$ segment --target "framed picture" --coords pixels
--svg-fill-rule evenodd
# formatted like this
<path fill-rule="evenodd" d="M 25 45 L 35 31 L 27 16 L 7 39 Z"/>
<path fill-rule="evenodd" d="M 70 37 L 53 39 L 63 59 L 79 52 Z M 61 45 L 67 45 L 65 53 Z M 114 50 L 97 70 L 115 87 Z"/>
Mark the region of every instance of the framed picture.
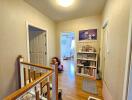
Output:
<path fill-rule="evenodd" d="M 97 29 L 91 29 L 87 30 L 80 30 L 79 33 L 79 40 L 97 40 Z"/>

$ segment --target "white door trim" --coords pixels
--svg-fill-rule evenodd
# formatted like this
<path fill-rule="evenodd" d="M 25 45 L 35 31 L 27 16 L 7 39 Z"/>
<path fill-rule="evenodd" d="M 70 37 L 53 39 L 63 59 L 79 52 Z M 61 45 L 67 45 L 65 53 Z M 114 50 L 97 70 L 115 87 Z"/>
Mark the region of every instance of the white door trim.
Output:
<path fill-rule="evenodd" d="M 131 57 L 132 43 L 132 17 L 131 19 L 132 15 L 131 13 L 130 19 L 129 28 L 128 37 L 127 50 L 126 60 L 125 71 L 124 80 L 123 91 L 123 95 L 122 100 L 127 100 L 128 92 L 128 88 L 129 80 L 130 66 L 132 65 L 130 65 L 132 57 L 131 59 L 130 55 Z"/>
<path fill-rule="evenodd" d="M 47 51 L 46 59 L 46 66 L 48 63 L 48 32 L 45 28 L 41 27 L 38 25 L 32 23 L 28 21 L 26 21 L 26 36 L 27 50 L 27 58 L 29 63 L 30 61 L 30 56 L 29 43 L 29 26 L 32 26 L 45 31 L 46 33 L 46 53 Z"/>

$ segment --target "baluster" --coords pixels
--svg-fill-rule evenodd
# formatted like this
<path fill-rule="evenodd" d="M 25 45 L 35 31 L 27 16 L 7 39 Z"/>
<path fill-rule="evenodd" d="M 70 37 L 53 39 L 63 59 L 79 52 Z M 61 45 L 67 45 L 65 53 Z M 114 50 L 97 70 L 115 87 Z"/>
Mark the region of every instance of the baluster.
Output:
<path fill-rule="evenodd" d="M 20 88 L 24 87 L 24 69 L 23 71 L 24 65 L 20 63 L 23 62 L 23 57 L 21 56 L 18 57 L 19 63 L 19 69 L 20 77 L 19 75 L 20 79 L 20 82 L 19 80 L 20 84 L 19 86 Z"/>
<path fill-rule="evenodd" d="M 33 71 L 34 81 L 36 78 L 36 74 L 35 70 Z"/>
<path fill-rule="evenodd" d="M 43 86 L 41 81 L 40 86 L 40 93 L 42 96 L 43 92 Z"/>
<path fill-rule="evenodd" d="M 43 83 L 43 80 L 40 84 L 40 91 L 42 96 L 43 90 L 43 85 L 42 87 Z M 42 73 L 40 71 L 40 76 L 42 76 Z"/>
<path fill-rule="evenodd" d="M 40 86 L 38 84 L 35 86 L 35 90 L 36 100 L 40 100 L 40 95 L 39 93 L 40 89 L 39 91 Z"/>
<path fill-rule="evenodd" d="M 31 81 L 31 71 L 32 70 L 28 69 L 28 74 L 29 84 Z"/>
<path fill-rule="evenodd" d="M 26 87 L 26 68 L 22 69 L 24 70 L 24 84 Z"/>
<path fill-rule="evenodd" d="M 53 62 L 55 63 L 51 65 L 53 66 L 51 67 L 55 70 L 54 71 L 52 75 L 52 100 L 58 100 L 58 63 Z"/>
<path fill-rule="evenodd" d="M 36 100 L 40 100 L 39 97 L 39 91 L 34 92 L 36 93 Z"/>
<path fill-rule="evenodd" d="M 50 82 L 48 82 L 47 85 L 47 100 L 50 100 Z"/>
<path fill-rule="evenodd" d="M 41 71 L 40 73 L 40 77 L 42 75 Z"/>

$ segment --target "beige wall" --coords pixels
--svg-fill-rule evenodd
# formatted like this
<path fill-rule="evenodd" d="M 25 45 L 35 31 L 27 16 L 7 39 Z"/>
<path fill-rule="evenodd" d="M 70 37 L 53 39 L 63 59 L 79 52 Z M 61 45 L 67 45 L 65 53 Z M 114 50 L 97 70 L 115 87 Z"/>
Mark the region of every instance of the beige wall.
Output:
<path fill-rule="evenodd" d="M 101 16 L 89 16 L 91 17 L 87 17 L 76 19 L 66 21 L 60 22 L 57 24 L 57 45 L 58 43 L 57 48 L 57 55 L 60 56 L 60 44 L 59 46 L 60 42 L 60 33 L 63 32 L 73 32 L 75 33 L 76 43 L 78 40 L 78 36 L 79 30 L 84 30 L 97 28 L 98 30 L 98 38 L 97 42 L 98 46 L 97 49 L 99 50 L 100 37 L 101 29 L 100 31 L 101 27 Z"/>
<path fill-rule="evenodd" d="M 27 4 L 22 0 L 0 0 L 0 100 L 5 96 L 16 90 L 18 85 L 16 62 L 16 58 L 19 54 L 23 55 L 27 60 L 27 48 L 26 37 L 27 39 L 26 30 L 26 21 L 27 21 L 39 27 L 46 29 L 48 32 L 48 53 L 49 51 L 48 57 L 48 61 L 53 56 L 55 56 L 55 34 L 55 26 L 54 22 Z"/>
<path fill-rule="evenodd" d="M 129 0 L 108 0 L 103 14 L 103 21 L 104 23 L 107 19 L 108 21 L 108 41 L 108 45 L 107 43 L 109 50 L 109 54 L 107 54 L 106 61 L 106 66 L 104 72 L 104 87 L 106 90 L 104 91 L 105 99 L 106 100 L 122 100 L 123 91 L 124 73 L 126 61 L 126 56 L 127 46 L 128 36 L 129 18 Z M 112 99 L 108 99 L 106 93 L 110 93 L 107 95 L 111 95 Z M 107 85 L 107 89 L 106 87 Z M 106 91 L 108 92 L 105 92 Z"/>

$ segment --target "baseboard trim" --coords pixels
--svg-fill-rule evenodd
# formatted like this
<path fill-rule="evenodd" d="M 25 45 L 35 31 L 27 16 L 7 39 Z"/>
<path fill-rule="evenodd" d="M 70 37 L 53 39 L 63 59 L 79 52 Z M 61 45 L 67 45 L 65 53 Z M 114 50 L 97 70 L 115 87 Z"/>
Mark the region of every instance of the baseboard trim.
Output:
<path fill-rule="evenodd" d="M 91 96 L 89 96 L 88 100 L 102 100 Z"/>
<path fill-rule="evenodd" d="M 103 94 L 104 100 L 113 100 L 109 90 L 105 82 L 103 80 L 103 92 L 102 90 Z"/>

